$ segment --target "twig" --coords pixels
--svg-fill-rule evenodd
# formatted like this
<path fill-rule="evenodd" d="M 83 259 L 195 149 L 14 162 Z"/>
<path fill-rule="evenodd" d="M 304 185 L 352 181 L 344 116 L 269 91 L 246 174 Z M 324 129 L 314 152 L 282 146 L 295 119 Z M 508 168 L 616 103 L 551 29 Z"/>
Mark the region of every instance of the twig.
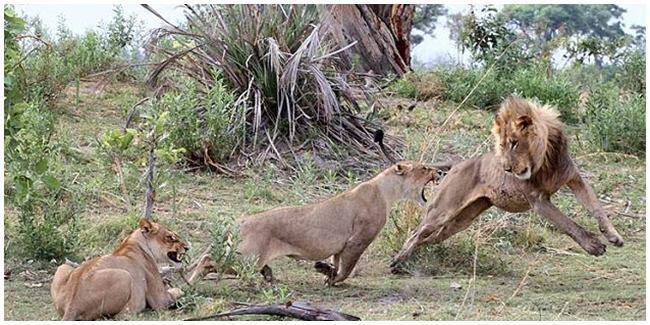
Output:
<path fill-rule="evenodd" d="M 616 211 L 614 211 L 616 214 L 621 216 L 636 219 L 645 219 L 645 217 L 644 215 L 636 214 L 632 214 Z"/>
<path fill-rule="evenodd" d="M 470 289 L 474 289 L 473 287 L 475 283 L 476 279 L 477 259 L 480 240 L 481 226 L 476 230 L 475 239 L 475 248 L 473 260 L 473 274 L 468 284 L 468 286 L 462 302 L 453 320 L 457 320 L 460 315 L 465 304 L 470 291 Z"/>
<path fill-rule="evenodd" d="M 561 316 L 569 302 L 567 300 L 563 306 L 561 310 L 557 315 L 554 320 L 558 320 L 560 316 Z"/>
<path fill-rule="evenodd" d="M 223 165 L 214 162 L 209 155 L 209 151 L 208 144 L 204 142 L 202 146 L 203 146 L 204 154 L 204 164 L 215 167 L 216 168 L 221 172 L 229 176 L 235 176 L 237 173 Z"/>
<path fill-rule="evenodd" d="M 113 158 L 113 160 L 118 177 L 120 185 L 121 190 L 127 207 L 127 211 L 131 208 L 131 204 L 126 185 L 123 172 L 122 165 L 120 158 L 116 155 Z"/>
<path fill-rule="evenodd" d="M 146 219 L 151 219 L 152 210 L 155 197 L 155 190 L 153 187 L 153 177 L 155 161 L 155 156 L 154 149 L 153 146 L 150 150 L 148 159 L 147 168 L 145 176 L 145 185 L 146 189 L 145 200 L 146 200 L 145 205 L 143 216 Z"/>
<path fill-rule="evenodd" d="M 511 296 L 504 302 L 502 302 L 502 306 L 501 307 L 497 312 L 499 315 L 505 307 L 509 302 L 509 301 L 517 295 L 525 283 L 528 277 L 530 271 L 533 265 L 535 264 L 536 260 L 534 262 L 529 264 L 528 268 L 524 276 L 516 288 Z"/>
<path fill-rule="evenodd" d="M 150 99 L 150 97 L 145 97 L 132 106 L 126 120 L 124 125 L 122 129 L 122 132 L 126 132 L 135 114 L 136 110 L 136 108 L 142 104 Z"/>

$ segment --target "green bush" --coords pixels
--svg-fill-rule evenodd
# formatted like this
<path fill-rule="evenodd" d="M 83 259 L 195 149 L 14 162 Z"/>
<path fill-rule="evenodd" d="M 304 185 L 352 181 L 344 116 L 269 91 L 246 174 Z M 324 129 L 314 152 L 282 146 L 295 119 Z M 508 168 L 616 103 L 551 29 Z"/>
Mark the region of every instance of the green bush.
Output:
<path fill-rule="evenodd" d="M 50 99 L 56 96 L 73 81 L 88 75 L 122 65 L 133 58 L 139 51 L 136 45 L 137 40 L 137 22 L 134 16 L 125 17 L 121 6 L 115 6 L 114 15 L 104 31 L 88 31 L 82 35 L 74 35 L 65 25 L 65 21 L 60 20 L 56 37 L 51 37 L 43 30 L 39 18 L 32 19 L 27 29 L 27 34 L 39 35 L 36 37 L 26 37 L 19 43 L 20 51 L 25 58 L 19 63 L 20 73 L 16 77 L 17 81 L 26 100 Z"/>
<path fill-rule="evenodd" d="M 516 69 L 510 74 L 498 73 L 494 70 L 488 71 L 484 69 L 470 69 L 457 66 L 452 67 L 443 67 L 434 71 L 442 85 L 442 97 L 447 100 L 460 103 L 469 95 L 464 104 L 469 106 L 488 109 L 497 107 L 504 98 L 511 94 L 516 93 L 526 98 L 535 98 L 544 103 L 556 106 L 562 114 L 562 119 L 568 123 L 574 123 L 578 120 L 574 110 L 577 104 L 580 89 L 563 76 L 547 77 L 542 68 L 533 67 Z M 478 86 L 471 95 L 469 94 L 478 83 Z"/>
<path fill-rule="evenodd" d="M 484 69 L 470 69 L 458 66 L 443 67 L 435 71 L 442 84 L 442 97 L 453 102 L 460 103 L 468 96 L 474 87 L 483 78 L 480 85 L 474 91 L 465 102 L 465 105 L 480 108 L 489 108 L 499 104 L 503 100 L 505 92 L 506 86 L 504 82 L 497 79 L 497 75 L 494 70 L 490 71 L 484 79 L 483 76 L 487 71 Z"/>
<path fill-rule="evenodd" d="M 64 145 L 50 142 L 54 129 L 54 117 L 41 103 L 21 103 L 13 106 L 14 111 L 11 117 L 14 127 L 11 134 L 10 147 L 5 147 L 6 169 L 9 187 L 7 197 L 17 210 L 18 218 L 16 240 L 27 257 L 46 260 L 63 257 L 75 253 L 79 245 L 78 236 L 78 213 L 81 203 L 80 197 L 69 171 L 66 169 L 63 155 Z"/>
<path fill-rule="evenodd" d="M 435 73 L 416 73 L 412 72 L 404 75 L 389 87 L 389 90 L 402 97 L 426 101 L 440 96 L 442 91 L 440 81 Z"/>
<path fill-rule="evenodd" d="M 619 99 L 619 89 L 610 83 L 593 91 L 587 103 L 586 122 L 589 131 L 590 141 L 593 145 L 605 151 L 616 151 L 638 155 L 645 155 L 645 97 L 639 94 L 635 94 L 628 99 Z"/>
<path fill-rule="evenodd" d="M 238 104 L 232 106 L 227 115 L 239 131 L 232 151 L 254 158 L 251 154 L 263 155 L 267 151 L 279 146 L 301 147 L 318 142 L 323 151 L 335 152 L 335 145 L 355 150 L 357 155 L 366 155 L 371 125 L 360 115 L 363 104 L 371 105 L 368 97 L 353 95 L 367 91 L 356 83 L 348 83 L 351 61 L 347 51 L 338 51 L 348 44 L 340 44 L 320 22 L 328 14 L 325 7 L 314 5 L 256 5 L 188 5 L 185 9 L 186 22 L 178 28 L 161 30 L 152 37 L 154 54 L 165 59 L 151 69 L 148 80 L 152 84 L 175 85 L 179 73 L 195 80 L 201 93 L 205 94 L 218 77 L 213 73 L 219 70 L 229 89 L 235 92 Z M 220 144 L 214 143 L 211 147 L 216 150 Z M 171 41 L 172 49 L 167 47 Z"/>
<path fill-rule="evenodd" d="M 615 75 L 615 79 L 620 87 L 625 90 L 645 96 L 646 82 L 646 64 L 645 53 L 638 51 L 632 51 L 625 54 L 622 64 L 619 66 Z"/>
<path fill-rule="evenodd" d="M 233 93 L 227 90 L 221 78 L 217 76 L 213 84 L 204 95 L 199 96 L 195 83 L 191 81 L 184 82 L 182 91 L 170 91 L 161 98 L 157 105 L 159 110 L 169 112 L 165 127 L 169 133 L 167 140 L 175 147 L 184 149 L 187 156 L 192 160 L 203 159 L 205 150 L 208 150 L 209 158 L 215 161 L 223 161 L 229 156 L 237 137 L 238 126 L 230 123 L 230 116 L 235 100 Z"/>
<path fill-rule="evenodd" d="M 408 77 L 411 74 L 408 74 L 394 82 L 388 89 L 401 97 L 416 99 L 418 94 L 416 87 Z"/>
<path fill-rule="evenodd" d="M 567 123 L 573 123 L 578 122 L 579 118 L 575 112 L 577 106 L 579 95 L 579 87 L 560 75 L 549 78 L 545 76 L 544 72 L 539 69 L 519 69 L 513 75 L 510 81 L 510 88 L 524 98 L 536 99 L 542 103 L 553 105 L 560 111 L 562 120 Z"/>

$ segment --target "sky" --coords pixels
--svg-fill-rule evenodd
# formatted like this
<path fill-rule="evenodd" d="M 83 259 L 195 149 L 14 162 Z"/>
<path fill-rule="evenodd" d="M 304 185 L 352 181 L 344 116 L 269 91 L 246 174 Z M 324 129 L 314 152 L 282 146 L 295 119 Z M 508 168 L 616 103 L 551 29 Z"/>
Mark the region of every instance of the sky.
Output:
<path fill-rule="evenodd" d="M 49 30 L 55 30 L 60 15 L 65 18 L 67 26 L 75 33 L 82 33 L 89 29 L 96 28 L 109 21 L 112 15 L 112 5 L 108 4 L 73 5 L 45 4 L 33 5 L 16 5 L 17 9 L 30 16 L 38 15 Z M 412 49 L 412 57 L 414 62 L 422 64 L 432 64 L 446 62 L 457 62 L 457 51 L 454 43 L 449 37 L 449 30 L 446 26 L 446 17 L 440 17 L 433 36 L 425 35 L 423 41 Z M 623 21 L 628 31 L 631 25 L 646 25 L 646 6 L 637 4 L 618 4 L 627 11 L 623 15 Z M 162 26 L 161 20 L 139 5 L 135 4 L 123 4 L 124 9 L 128 16 L 132 14 L 144 23 L 146 30 Z M 151 6 L 164 17 L 172 22 L 183 21 L 182 9 L 174 5 L 160 4 Z M 470 9 L 468 4 L 455 5 L 447 4 L 448 13 L 453 14 L 461 11 L 466 12 Z M 497 9 L 503 5 L 496 5 Z"/>

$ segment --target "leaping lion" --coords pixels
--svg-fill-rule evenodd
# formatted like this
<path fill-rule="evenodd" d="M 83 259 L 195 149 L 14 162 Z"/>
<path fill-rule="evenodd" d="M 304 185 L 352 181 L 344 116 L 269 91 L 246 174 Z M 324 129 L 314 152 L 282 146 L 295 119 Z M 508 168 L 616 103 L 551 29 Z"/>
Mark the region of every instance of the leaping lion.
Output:
<path fill-rule="evenodd" d="M 592 189 L 580 175 L 578 169 L 569 155 L 567 140 L 557 111 L 551 107 L 511 96 L 502 103 L 494 121 L 492 132 L 495 142 L 494 150 L 486 154 L 455 164 L 438 187 L 427 209 L 425 217 L 391 262 L 392 272 L 400 272 L 400 266 L 421 244 L 441 242 L 458 232 L 467 228 L 478 215 L 493 205 L 508 212 L 522 212 L 532 209 L 574 240 L 591 255 L 598 256 L 604 254 L 607 246 L 599 240 L 597 235 L 588 231 L 566 216 L 550 201 L 550 197 L 566 184 L 582 205 L 597 219 L 600 230 L 609 241 L 617 246 L 623 246 L 623 239 L 612 225 Z"/>

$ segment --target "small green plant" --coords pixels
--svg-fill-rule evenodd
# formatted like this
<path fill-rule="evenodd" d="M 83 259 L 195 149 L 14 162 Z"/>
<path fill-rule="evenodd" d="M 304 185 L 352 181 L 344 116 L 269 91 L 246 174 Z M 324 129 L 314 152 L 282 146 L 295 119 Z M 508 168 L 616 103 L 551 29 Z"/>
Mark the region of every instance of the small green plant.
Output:
<path fill-rule="evenodd" d="M 233 268 L 237 275 L 237 278 L 243 283 L 247 285 L 252 285 L 257 284 L 263 279 L 259 272 L 256 265 L 257 263 L 257 258 L 253 257 L 248 257 L 238 256 L 233 265 Z"/>
<path fill-rule="evenodd" d="M 239 241 L 237 237 L 235 218 L 229 217 L 223 217 L 210 228 L 210 235 L 212 244 L 212 248 L 210 254 L 217 267 L 222 271 L 232 269 L 237 262 L 236 260 L 237 256 L 235 252 L 235 249 Z"/>
<path fill-rule="evenodd" d="M 173 303 L 173 308 L 179 311 L 191 311 L 200 306 L 204 304 L 209 300 L 201 290 L 196 286 L 191 285 L 189 286 L 184 286 L 182 289 L 182 295 Z"/>
<path fill-rule="evenodd" d="M 262 289 L 262 294 L 265 301 L 266 302 L 271 304 L 284 303 L 288 302 L 293 295 L 293 291 L 287 286 L 282 284 L 278 284 L 271 287 Z"/>
<path fill-rule="evenodd" d="M 411 234 L 411 233 L 419 224 L 422 213 L 422 209 L 412 202 L 401 202 L 390 214 L 387 223 L 386 230 L 382 232 L 381 251 L 390 255 L 398 252 Z"/>

